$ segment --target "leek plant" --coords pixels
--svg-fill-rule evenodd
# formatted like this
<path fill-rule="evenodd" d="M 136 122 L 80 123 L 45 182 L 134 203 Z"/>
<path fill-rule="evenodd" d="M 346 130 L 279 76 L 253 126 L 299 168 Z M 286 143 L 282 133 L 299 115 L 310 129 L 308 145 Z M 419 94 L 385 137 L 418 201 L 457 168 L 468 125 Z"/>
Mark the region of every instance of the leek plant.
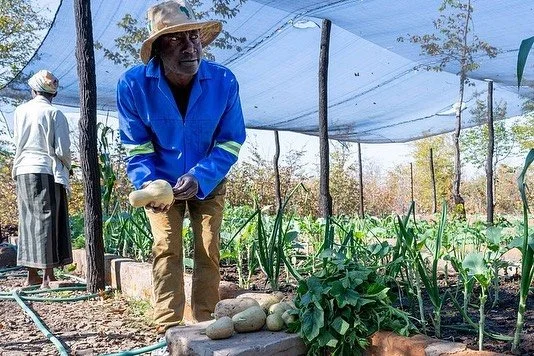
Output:
<path fill-rule="evenodd" d="M 227 259 L 235 262 L 237 270 L 239 287 L 246 289 L 250 288 L 250 281 L 252 276 L 258 267 L 258 263 L 255 254 L 254 234 L 257 229 L 253 221 L 259 212 L 253 211 L 247 207 L 234 207 L 226 206 L 226 211 L 221 230 L 221 260 Z M 237 226 L 237 231 L 233 228 Z"/>
<path fill-rule="evenodd" d="M 105 216 L 111 214 L 112 205 L 114 196 L 113 196 L 115 184 L 117 179 L 113 165 L 112 157 L 110 149 L 111 147 L 108 137 L 109 135 L 113 141 L 114 132 L 111 127 L 101 122 L 97 123 L 97 129 L 99 133 L 98 142 L 98 149 L 102 191 L 102 201 L 103 213 Z"/>
<path fill-rule="evenodd" d="M 124 211 L 119 210 L 118 203 L 104 222 L 103 226 L 103 230 L 105 250 L 108 252 L 119 254 L 125 257 L 132 257 L 145 262 L 151 254 L 151 248 L 153 240 L 150 230 L 148 221 L 145 214 L 144 209 L 137 209 L 129 207 Z"/>
<path fill-rule="evenodd" d="M 523 208 L 523 241 L 521 249 L 522 257 L 521 276 L 518 312 L 512 347 L 512 352 L 517 352 L 521 339 L 524 322 L 524 316 L 526 309 L 526 304 L 531 283 L 532 283 L 534 275 L 534 241 L 529 238 L 528 215 L 529 210 L 526 192 L 526 174 L 528 169 L 534 160 L 534 149 L 531 149 L 526 158 L 524 166 L 517 180 L 521 197 Z"/>
<path fill-rule="evenodd" d="M 434 246 L 431 250 L 433 255 L 432 265 L 429 272 L 426 266 L 421 251 L 425 246 L 424 241 L 418 241 L 416 230 L 407 226 L 408 219 L 403 220 L 398 216 L 397 221 L 399 236 L 398 243 L 402 243 L 407 259 L 407 268 L 414 280 L 423 329 L 425 330 L 424 306 L 419 281 L 423 284 L 433 307 L 433 321 L 435 336 L 441 338 L 441 310 L 446 297 L 446 293 L 441 294 L 438 282 L 437 269 L 438 271 L 438 261 L 442 254 L 442 243 L 447 213 L 445 202 L 442 207 L 442 211 L 438 229 L 436 233 Z"/>
<path fill-rule="evenodd" d="M 287 269 L 297 280 L 301 279 L 300 275 L 293 267 L 285 255 L 285 247 L 287 243 L 294 239 L 295 231 L 291 229 L 292 225 L 292 217 L 290 217 L 284 228 L 284 221 L 286 208 L 289 201 L 298 188 L 304 187 L 299 183 L 290 193 L 278 209 L 277 213 L 271 224 L 265 222 L 261 209 L 257 208 L 257 213 L 255 250 L 260 268 L 266 276 L 267 282 L 269 282 L 273 290 L 278 290 L 278 281 L 280 274 L 282 264 L 285 264 Z"/>

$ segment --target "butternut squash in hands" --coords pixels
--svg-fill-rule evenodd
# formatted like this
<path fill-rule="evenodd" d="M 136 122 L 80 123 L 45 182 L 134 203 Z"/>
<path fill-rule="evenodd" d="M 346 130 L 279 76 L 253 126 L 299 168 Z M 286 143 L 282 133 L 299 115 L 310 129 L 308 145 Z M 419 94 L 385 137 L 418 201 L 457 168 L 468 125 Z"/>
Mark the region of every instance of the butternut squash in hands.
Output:
<path fill-rule="evenodd" d="M 159 179 L 153 181 L 143 188 L 139 190 L 133 191 L 129 194 L 129 200 L 130 204 L 134 207 L 143 207 L 151 203 L 168 205 L 172 204 L 174 199 L 172 187 L 168 182 L 164 180 Z"/>

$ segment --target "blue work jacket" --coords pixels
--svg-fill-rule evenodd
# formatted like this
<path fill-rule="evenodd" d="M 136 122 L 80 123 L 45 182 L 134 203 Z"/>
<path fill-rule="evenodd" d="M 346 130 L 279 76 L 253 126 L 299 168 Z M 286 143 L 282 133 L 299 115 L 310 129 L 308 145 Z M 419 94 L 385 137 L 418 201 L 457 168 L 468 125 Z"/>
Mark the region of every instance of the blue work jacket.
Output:
<path fill-rule="evenodd" d="M 245 139 L 245 126 L 241 107 L 237 80 L 230 70 L 218 64 L 204 60 L 200 63 L 199 69 L 193 80 L 186 116 L 182 117 L 166 79 L 159 59 L 154 58 L 146 65 L 138 65 L 125 72 L 119 80 L 117 90 L 117 103 L 119 118 L 121 140 L 126 150 L 127 173 L 134 186 L 139 189 L 143 183 L 157 179 L 164 179 L 174 186 L 178 178 L 187 173 L 191 174 L 199 181 L 198 199 L 204 199 L 224 179 L 231 167 L 237 160 L 239 151 Z"/>

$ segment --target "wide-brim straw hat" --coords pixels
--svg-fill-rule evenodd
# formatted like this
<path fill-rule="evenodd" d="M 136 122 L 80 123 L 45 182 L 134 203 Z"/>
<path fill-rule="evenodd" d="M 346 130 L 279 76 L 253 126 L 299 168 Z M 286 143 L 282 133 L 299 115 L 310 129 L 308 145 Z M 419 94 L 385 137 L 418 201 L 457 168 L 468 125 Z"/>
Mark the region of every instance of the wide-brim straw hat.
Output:
<path fill-rule="evenodd" d="M 218 21 L 197 21 L 191 6 L 185 0 L 179 0 L 175 1 L 169 1 L 158 4 L 148 9 L 147 14 L 149 37 L 143 42 L 140 52 L 140 57 L 143 63 L 147 64 L 152 55 L 152 50 L 154 42 L 161 36 L 165 34 L 195 30 L 199 30 L 201 43 L 203 47 L 207 46 L 218 36 L 222 29 L 222 24 Z"/>

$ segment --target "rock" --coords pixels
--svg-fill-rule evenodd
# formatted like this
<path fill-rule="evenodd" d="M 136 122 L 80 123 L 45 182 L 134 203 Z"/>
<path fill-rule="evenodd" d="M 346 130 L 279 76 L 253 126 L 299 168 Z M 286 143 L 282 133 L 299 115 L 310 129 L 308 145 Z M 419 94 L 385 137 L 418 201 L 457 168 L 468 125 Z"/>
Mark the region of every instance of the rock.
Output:
<path fill-rule="evenodd" d="M 73 282 L 62 280 L 58 280 L 60 281 L 50 281 L 49 284 L 50 288 L 54 289 L 59 288 L 63 288 L 76 286 L 78 284 Z"/>
<path fill-rule="evenodd" d="M 3 243 L 1 244 L 0 245 L 0 268 L 12 267 L 16 266 L 17 262 L 17 254 L 16 247 L 13 245 Z"/>
<path fill-rule="evenodd" d="M 240 288 L 234 283 L 226 281 L 221 281 L 219 285 L 219 291 L 220 299 L 232 299 L 236 297 L 244 292 L 244 290 Z"/>

